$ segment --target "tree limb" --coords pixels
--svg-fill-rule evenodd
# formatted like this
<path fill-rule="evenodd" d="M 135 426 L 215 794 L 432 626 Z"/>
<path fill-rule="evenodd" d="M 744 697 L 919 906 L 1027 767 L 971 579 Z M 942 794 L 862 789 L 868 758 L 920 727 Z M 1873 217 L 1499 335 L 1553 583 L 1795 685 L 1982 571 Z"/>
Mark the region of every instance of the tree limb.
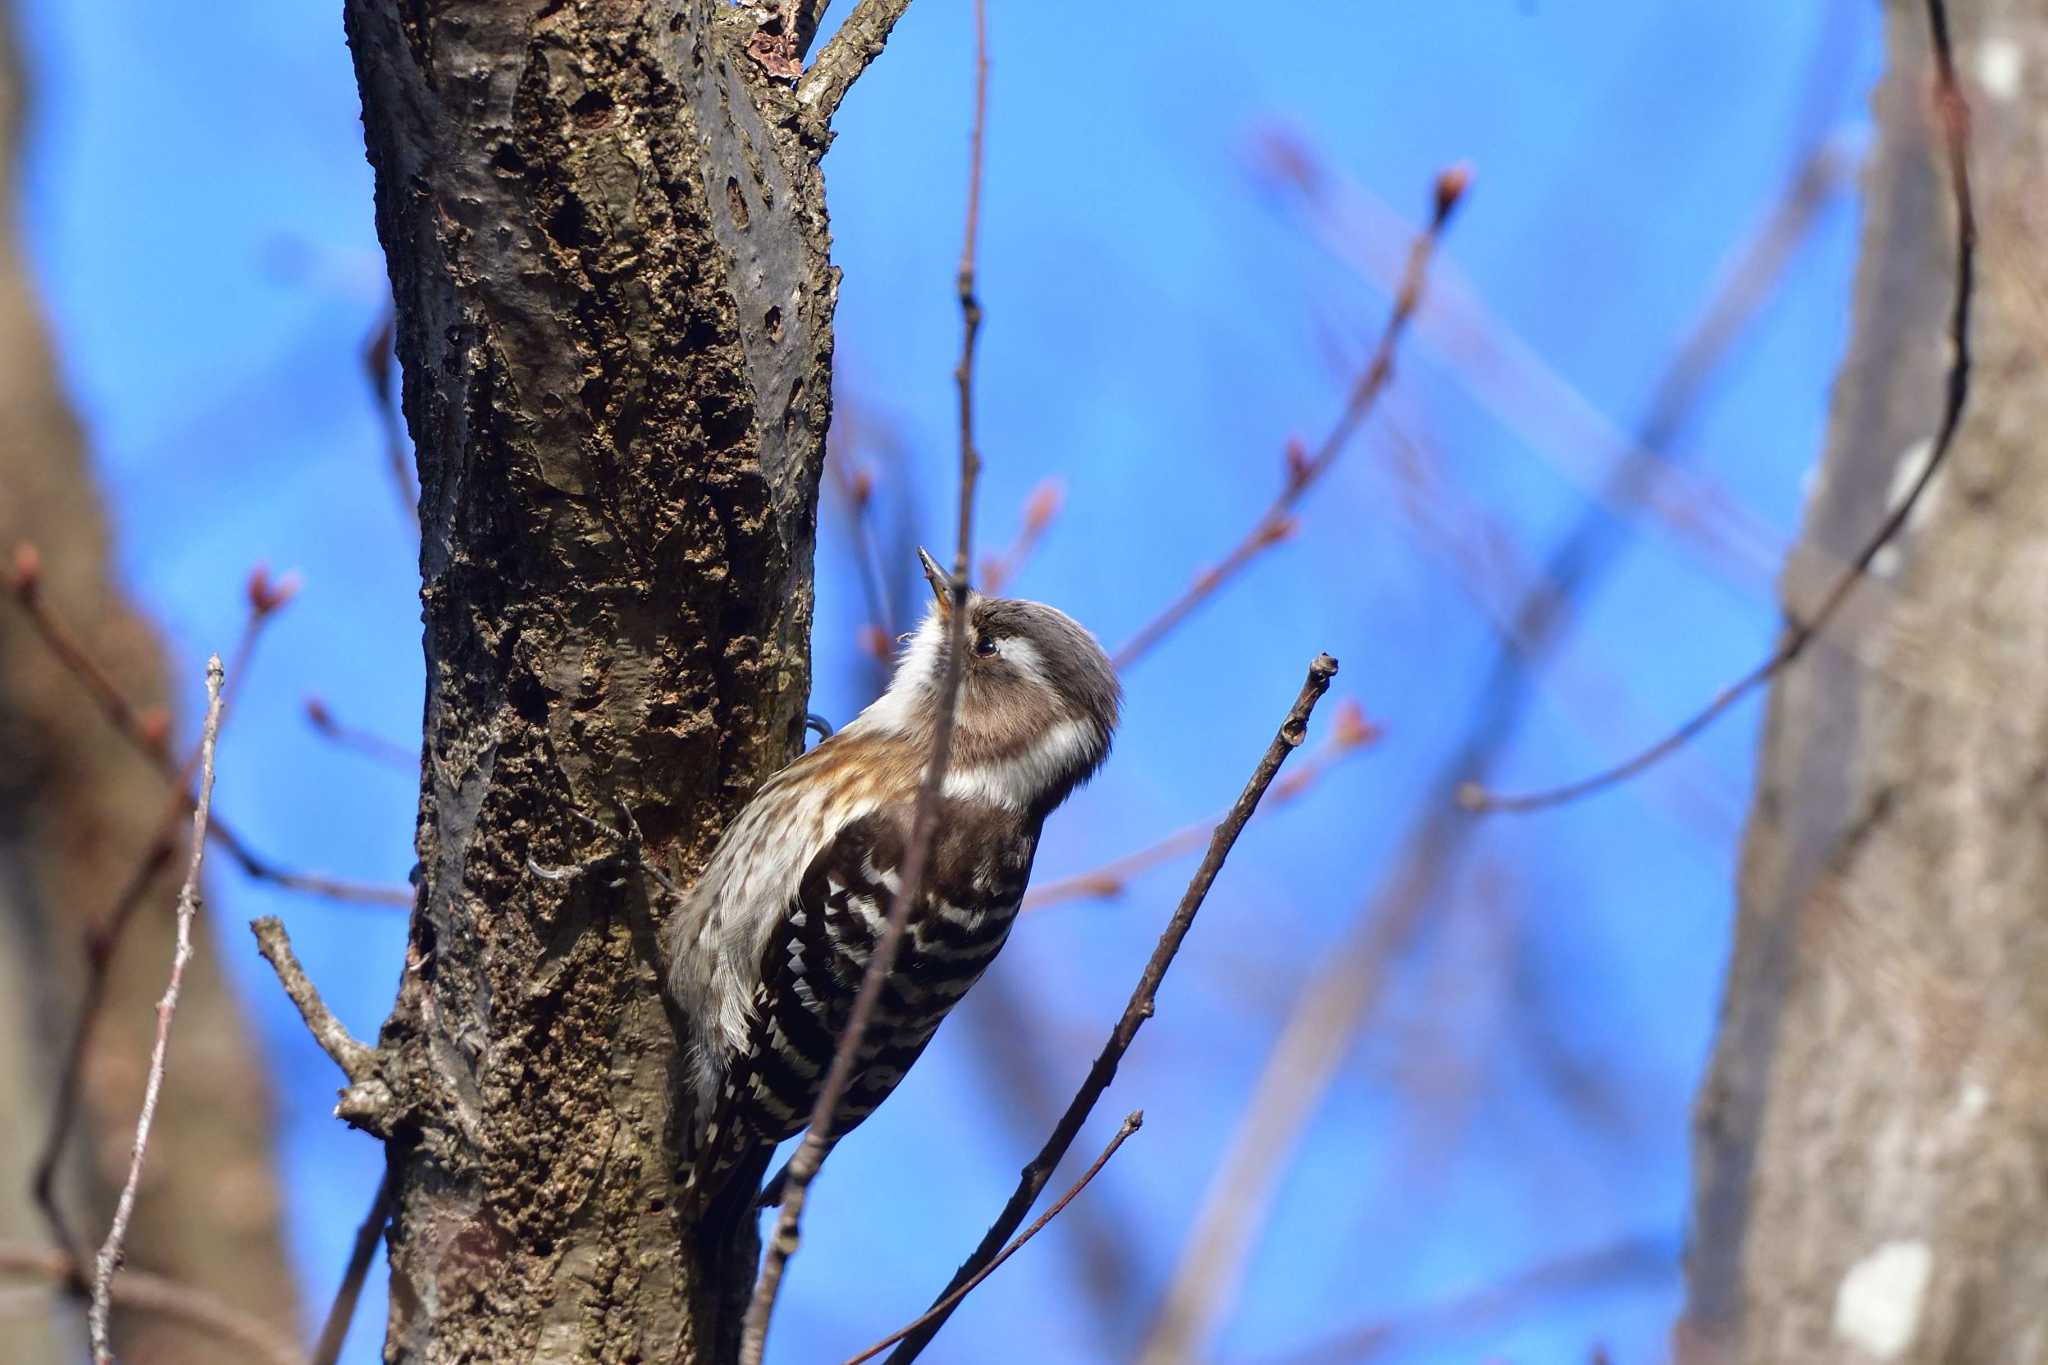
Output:
<path fill-rule="evenodd" d="M 845 95 L 886 45 L 892 29 L 908 7 L 911 0 L 860 0 L 797 84 L 796 96 L 814 130 L 825 131 Z"/>
<path fill-rule="evenodd" d="M 285 991 L 317 1043 L 353 1083 L 361 1083 L 375 1075 L 376 1051 L 354 1039 L 327 1006 L 296 958 L 283 924 L 275 917 L 262 917 L 249 924 L 263 958 L 271 965 Z"/>

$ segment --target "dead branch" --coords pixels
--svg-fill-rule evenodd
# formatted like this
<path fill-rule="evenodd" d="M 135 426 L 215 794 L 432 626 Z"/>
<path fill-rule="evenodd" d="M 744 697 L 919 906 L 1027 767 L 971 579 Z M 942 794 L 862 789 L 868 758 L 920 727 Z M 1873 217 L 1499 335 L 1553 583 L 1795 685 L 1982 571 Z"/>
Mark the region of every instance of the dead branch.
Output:
<path fill-rule="evenodd" d="M 1717 693 L 1708 703 L 1664 737 L 1617 764 L 1582 779 L 1556 787 L 1517 795 L 1495 794 L 1476 780 L 1461 786 L 1457 798 L 1466 809 L 1478 812 L 1524 812 L 1565 804 L 1625 782 L 1687 745 L 1736 703 L 1795 663 L 1827 628 L 1883 550 L 1900 534 L 1948 457 L 1967 405 L 1971 367 L 1969 328 L 1973 298 L 1977 231 L 1968 172 L 1969 110 L 1956 76 L 1943 0 L 1927 0 L 1936 64 L 1936 98 L 1949 170 L 1949 187 L 1956 220 L 1955 282 L 1948 333 L 1952 350 L 1936 434 L 1920 473 L 1806 619 L 1792 621 L 1780 643 L 1761 662 Z"/>
<path fill-rule="evenodd" d="M 177 938 L 167 988 L 157 1007 L 157 1031 L 127 1177 L 120 1194 L 111 1226 L 96 1258 L 89 1321 L 92 1348 L 98 1365 L 112 1365 L 110 1332 L 111 1282 L 123 1256 L 129 1223 L 132 1217 L 148 1142 L 164 1078 L 170 1028 L 177 1008 L 184 970 L 193 953 L 191 928 L 199 906 L 199 879 L 203 863 L 214 778 L 214 757 L 223 704 L 223 667 L 217 655 L 208 660 L 206 680 L 209 701 L 199 745 L 199 789 L 194 805 L 191 850 L 185 878 L 177 899 Z"/>
<path fill-rule="evenodd" d="M 1045 1212 L 972 1277 L 909 1325 L 847 1360 L 843 1365 L 860 1365 L 901 1340 L 942 1312 L 949 1312 L 1064 1209 L 1094 1179 L 1129 1136 L 1143 1125 L 1143 1111 L 1129 1113 L 1100 1155 L 1071 1187 Z"/>
<path fill-rule="evenodd" d="M 921 1326 L 913 1328 L 890 1356 L 891 1365 L 904 1365 L 917 1357 L 951 1314 L 944 1301 L 989 1264 L 1020 1225 L 1111 1081 L 1144 1021 L 1154 1013 L 1157 992 L 1232 847 L 1288 756 L 1304 741 L 1309 716 L 1337 673 L 1337 661 L 1321 654 L 1309 666 L 1308 675 L 1290 711 L 1226 819 L 1215 828 L 1209 848 L 1160 939 L 1127 1004 L 1086 1078 L 1037 1156 L 1023 1170 L 1017 1188 L 980 1243 L 956 1273 Z"/>
<path fill-rule="evenodd" d="M 1455 166 L 1437 177 L 1431 222 L 1414 240 L 1392 308 L 1369 363 L 1354 384 L 1337 421 L 1312 453 L 1289 446 L 1283 489 L 1237 545 L 1220 562 L 1200 572 L 1188 589 L 1139 630 L 1113 655 L 1112 662 L 1120 672 L 1130 668 L 1264 551 L 1293 534 L 1293 508 L 1337 459 L 1370 412 L 1393 373 L 1394 356 L 1400 340 L 1421 301 L 1430 260 L 1470 180 L 1469 170 Z"/>
<path fill-rule="evenodd" d="M 250 927 L 263 957 L 273 968 L 285 992 L 298 1011 L 314 1039 L 353 1084 L 370 1079 L 377 1069 L 376 1051 L 354 1039 L 327 1006 L 297 960 L 282 922 L 273 916 L 252 920 Z"/>
<path fill-rule="evenodd" d="M 962 351 L 955 375 L 958 396 L 960 485 L 955 563 L 950 589 L 949 646 L 931 753 L 914 805 L 899 887 L 882 933 L 872 953 L 797 1151 L 788 1162 L 776 1227 L 766 1246 L 762 1269 L 742 1324 L 740 1365 L 761 1365 L 769 1326 L 784 1269 L 798 1246 L 800 1222 L 809 1187 L 830 1148 L 832 1127 L 876 1005 L 895 962 L 910 913 L 922 894 L 926 866 L 936 833 L 938 803 L 950 754 L 964 676 L 975 494 L 981 462 L 975 446 L 973 384 L 976 347 L 982 314 L 975 288 L 988 68 L 985 0 L 976 0 L 975 88 L 965 232 L 956 288 L 963 319 Z M 868 7 L 865 3 L 846 22 L 850 27 Z"/>
<path fill-rule="evenodd" d="M 860 0 L 797 83 L 796 97 L 814 128 L 822 135 L 848 91 L 883 49 L 894 26 L 908 7 L 911 0 Z"/>

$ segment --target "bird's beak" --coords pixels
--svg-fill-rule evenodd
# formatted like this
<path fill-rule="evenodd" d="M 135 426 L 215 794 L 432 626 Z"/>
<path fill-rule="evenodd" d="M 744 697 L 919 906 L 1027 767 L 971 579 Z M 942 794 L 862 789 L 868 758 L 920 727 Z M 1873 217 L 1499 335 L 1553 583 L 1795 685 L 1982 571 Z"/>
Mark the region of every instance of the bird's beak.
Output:
<path fill-rule="evenodd" d="M 951 615 L 951 577 L 924 548 L 919 547 L 918 554 L 924 575 L 931 586 L 938 609 L 942 619 Z"/>

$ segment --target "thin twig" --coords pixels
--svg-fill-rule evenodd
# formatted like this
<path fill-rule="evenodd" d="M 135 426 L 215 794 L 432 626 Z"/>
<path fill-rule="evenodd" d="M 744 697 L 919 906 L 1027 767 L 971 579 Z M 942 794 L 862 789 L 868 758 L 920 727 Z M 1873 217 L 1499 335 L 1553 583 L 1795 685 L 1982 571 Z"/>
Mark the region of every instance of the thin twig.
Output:
<path fill-rule="evenodd" d="M 1783 556 L 1777 534 L 1707 476 L 1660 458 L 1671 435 L 1647 424 L 1636 437 L 1624 433 L 1490 306 L 1471 281 L 1448 262 L 1432 269 L 1430 309 L 1415 321 L 1415 344 L 1433 348 L 1456 380 L 1574 484 L 1594 492 L 1619 515 L 1648 520 L 1720 575 L 1741 587 L 1767 587 Z M 1715 303 L 1689 334 L 1688 346 L 1704 360 L 1719 343 L 1715 317 L 1739 324 L 1766 295 L 1811 233 L 1813 222 L 1849 185 L 1854 160 L 1842 136 L 1817 139 L 1770 216 L 1728 260 L 1708 294 Z M 1277 178 L 1299 191 L 1312 239 L 1368 281 L 1390 287 L 1401 271 L 1399 252 L 1412 235 L 1408 223 L 1353 181 L 1327 174 L 1304 147 L 1282 133 L 1269 134 L 1266 151 Z M 1666 385 L 1652 406 L 1662 412 L 1685 412 L 1692 396 L 1681 390 L 1709 368 L 1680 360 L 1666 368 Z M 1619 448 L 1636 457 L 1644 473 L 1626 488 L 1601 475 L 1601 455 Z"/>
<path fill-rule="evenodd" d="M 97 1365 L 112 1365 L 109 1325 L 112 1279 L 122 1260 L 148 1142 L 164 1078 L 170 1026 L 178 1004 L 184 970 L 192 955 L 192 926 L 199 907 L 199 887 L 214 780 L 215 747 L 221 717 L 223 668 L 217 655 L 208 661 L 206 681 L 209 702 L 201 734 L 199 788 L 194 806 L 191 851 L 184 881 L 178 896 L 176 942 L 167 988 L 157 1007 L 157 1027 L 142 1107 L 138 1118 L 129 1169 L 107 1237 L 96 1258 L 89 1322 L 92 1347 Z"/>
<path fill-rule="evenodd" d="M 913 1322 L 847 1360 L 843 1365 L 861 1365 L 908 1336 L 941 1313 L 949 1313 L 953 1308 L 1056 1217 L 1088 1185 L 1120 1148 L 1124 1141 L 1142 1126 L 1144 1113 L 1140 1109 L 1128 1115 L 1100 1155 L 1071 1187 L 1042 1215 L 1010 1242 L 984 1267 Z"/>
<path fill-rule="evenodd" d="M 902 1365 L 916 1358 L 944 1323 L 951 1310 L 942 1306 L 948 1296 L 975 1277 L 997 1254 L 1019 1226 L 1070 1147 L 1093 1108 L 1112 1080 L 1144 1021 L 1154 1013 L 1157 992 L 1237 838 L 1287 758 L 1304 740 L 1309 716 L 1337 673 L 1337 662 L 1321 654 L 1310 664 L 1306 680 L 1290 711 L 1228 816 L 1215 828 L 1209 848 L 1153 952 L 1125 1008 L 1081 1086 L 1039 1153 L 1023 1170 L 1016 1190 L 976 1249 L 960 1267 L 925 1322 L 904 1338 L 890 1358 L 891 1365 Z"/>
<path fill-rule="evenodd" d="M 308 721 L 317 733 L 339 747 L 353 750 L 389 768 L 411 775 L 417 775 L 420 763 L 418 752 L 386 737 L 339 720 L 321 697 L 309 695 L 305 700 L 305 711 Z"/>
<path fill-rule="evenodd" d="M 847 92 L 884 48 L 894 26 L 909 6 L 910 0 L 860 0 L 797 83 L 796 97 L 816 135 L 823 135 Z"/>
<path fill-rule="evenodd" d="M 974 372 L 983 313 L 976 290 L 978 245 L 985 155 L 985 136 L 989 69 L 986 0 L 974 0 L 975 37 L 972 124 L 970 133 L 969 170 L 962 248 L 956 276 L 956 290 L 963 323 L 962 348 L 955 375 L 958 398 L 960 481 L 956 557 L 954 576 L 956 588 L 964 587 L 972 567 L 973 504 L 981 467 L 974 426 Z"/>
<path fill-rule="evenodd" d="M 1468 169 L 1453 166 L 1437 177 L 1430 224 L 1415 238 L 1389 316 L 1368 363 L 1352 387 L 1338 419 L 1312 453 L 1290 448 L 1282 490 L 1242 539 L 1220 562 L 1202 571 L 1184 593 L 1143 626 L 1112 657 L 1118 671 L 1127 671 L 1264 551 L 1293 533 L 1293 508 L 1336 461 L 1369 414 L 1392 376 L 1396 349 L 1422 299 L 1430 261 L 1471 179 Z"/>
<path fill-rule="evenodd" d="M 1027 892 L 1021 907 L 1027 911 L 1076 900 L 1108 898 L 1122 894 L 1132 877 L 1203 847 L 1221 817 L 1188 825 L 1144 847 L 1083 872 L 1046 883 Z M 1367 719 L 1355 699 L 1346 699 L 1339 708 L 1332 734 L 1316 752 L 1300 759 L 1285 778 L 1277 782 L 1263 808 L 1269 812 L 1291 802 L 1311 788 L 1327 769 L 1376 740 L 1381 732 Z"/>
<path fill-rule="evenodd" d="M 388 1162 L 368 1212 L 359 1227 L 348 1264 L 313 1351 L 310 1365 L 335 1365 L 345 1341 L 376 1249 L 391 1215 L 396 1193 L 396 1164 Z"/>
<path fill-rule="evenodd" d="M 249 924 L 263 958 L 271 965 L 289 999 L 294 1004 L 314 1039 L 353 1084 L 362 1082 L 374 1074 L 378 1060 L 375 1050 L 354 1039 L 330 1010 L 296 958 L 282 922 L 275 917 L 262 917 Z"/>
<path fill-rule="evenodd" d="M 1682 748 L 1738 702 L 1795 663 L 1828 626 L 1868 572 L 1871 564 L 1905 527 L 1949 455 L 1967 404 L 1971 366 L 1968 334 L 1973 297 L 1977 231 L 1968 172 L 1969 110 L 1957 79 L 1943 0 L 1926 0 L 1936 64 L 1936 99 L 1947 155 L 1950 191 L 1957 222 L 1955 281 L 1948 331 L 1953 355 L 1944 380 L 1944 397 L 1937 432 L 1929 455 L 1913 483 L 1834 582 L 1810 617 L 1792 622 L 1778 645 L 1757 665 L 1718 692 L 1706 705 L 1662 738 L 1627 759 L 1580 780 L 1539 791 L 1513 795 L 1496 794 L 1474 780 L 1459 788 L 1459 804 L 1474 812 L 1526 812 L 1565 804 L 1625 782 Z"/>
<path fill-rule="evenodd" d="M 175 794 L 164 810 L 150 841 L 110 909 L 89 925 L 85 939 L 86 975 L 63 1064 L 56 1083 L 49 1125 L 33 1172 L 32 1190 L 54 1239 L 83 1261 L 83 1250 L 57 1203 L 57 1172 L 78 1113 L 87 1052 L 108 992 L 113 959 L 136 913 L 177 851 L 179 826 L 192 809 L 187 795 L 203 753 L 197 745 L 182 762 L 174 762 L 161 743 L 169 728 L 159 729 L 153 720 L 140 720 L 164 757 L 157 766 L 170 780 Z M 36 593 L 33 548 L 25 556 L 18 551 L 16 589 L 59 658 L 101 696 L 106 713 L 119 726 L 124 718 L 141 716 L 60 619 Z M 225 725 L 266 623 L 298 590 L 294 576 L 274 581 L 260 565 L 248 580 L 248 610 L 235 653 L 236 669 L 223 689 L 216 732 Z"/>
<path fill-rule="evenodd" d="M 1042 481 L 1027 497 L 1017 533 L 1010 545 L 998 555 L 986 556 L 981 567 L 982 591 L 991 596 L 998 596 L 1034 553 L 1044 533 L 1059 514 L 1064 500 L 1064 482 L 1055 477 Z"/>
<path fill-rule="evenodd" d="M 833 1125 L 876 1005 L 896 959 L 909 916 L 922 894 L 926 867 L 936 832 L 938 803 L 951 750 L 965 668 L 974 501 L 980 465 L 974 439 L 973 364 L 981 314 L 975 286 L 987 72 L 985 0 L 976 0 L 975 103 L 964 245 L 956 282 L 964 324 L 961 358 L 955 372 L 959 403 L 960 487 L 955 565 L 950 590 L 949 643 L 931 754 L 916 797 L 898 890 L 882 933 L 871 956 L 799 1146 L 786 1167 L 780 1210 L 742 1326 L 740 1365 L 762 1365 L 768 1330 L 784 1270 L 799 1244 L 800 1223 L 808 1189 L 831 1146 Z"/>
<path fill-rule="evenodd" d="M 190 811 L 189 781 L 182 764 L 166 747 L 167 726 L 157 713 L 137 709 L 106 670 L 87 650 L 40 592 L 39 557 L 30 544 L 16 547 L 11 595 L 22 606 L 38 634 L 72 674 L 80 680 L 117 733 L 134 747 L 179 794 L 179 817 Z M 221 816 L 209 821 L 208 834 L 247 876 L 289 889 L 342 902 L 410 906 L 414 896 L 409 888 L 370 884 L 288 870 L 253 851 Z"/>
<path fill-rule="evenodd" d="M 303 1358 L 294 1341 L 271 1325 L 234 1308 L 197 1287 L 141 1271 L 123 1270 L 113 1278 L 109 1291 L 116 1306 L 173 1320 L 239 1349 L 232 1359 L 258 1359 L 276 1365 L 301 1365 Z M 68 1293 L 83 1293 L 86 1288 L 77 1262 L 62 1252 L 0 1243 L 0 1276 L 35 1278 Z"/>

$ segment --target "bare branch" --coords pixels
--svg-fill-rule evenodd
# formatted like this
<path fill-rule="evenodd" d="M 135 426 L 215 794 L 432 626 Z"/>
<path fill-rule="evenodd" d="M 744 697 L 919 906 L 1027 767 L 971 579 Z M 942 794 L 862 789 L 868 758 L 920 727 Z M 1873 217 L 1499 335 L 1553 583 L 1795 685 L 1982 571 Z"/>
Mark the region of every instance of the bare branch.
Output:
<path fill-rule="evenodd" d="M 797 83 L 796 95 L 815 131 L 825 132 L 847 92 L 884 48 L 894 26 L 908 8 L 911 0 L 860 0 Z"/>
<path fill-rule="evenodd" d="M 272 967 L 289 999 L 294 1004 L 313 1037 L 353 1084 L 372 1078 L 378 1065 L 376 1051 L 354 1039 L 327 1006 L 295 957 L 284 925 L 276 917 L 263 917 L 251 922 L 250 927 L 263 957 Z"/>
<path fill-rule="evenodd" d="M 1421 301 L 1430 260 L 1470 180 L 1469 170 L 1456 166 L 1438 175 L 1430 224 L 1415 238 L 1393 306 L 1368 364 L 1353 385 L 1340 416 L 1312 453 L 1290 446 L 1283 489 L 1239 543 L 1218 563 L 1200 572 L 1187 590 L 1132 636 L 1112 657 L 1118 671 L 1127 670 L 1171 633 L 1259 555 L 1293 533 L 1293 508 L 1335 461 L 1367 418 L 1392 375 L 1395 350 Z"/>
<path fill-rule="evenodd" d="M 372 1259 L 389 1220 L 396 1196 L 396 1168 L 387 1163 L 370 1208 L 358 1230 L 349 1262 L 314 1349 L 310 1365 L 335 1365 L 345 1341 Z"/>
<path fill-rule="evenodd" d="M 943 1298 L 924 1314 L 902 1329 L 847 1360 L 843 1365 L 860 1365 L 906 1337 L 941 1313 L 948 1313 L 1055 1217 L 1088 1185 L 1114 1155 L 1126 1139 L 1143 1125 L 1142 1110 L 1129 1113 L 1100 1155 L 1072 1186 L 1044 1213 L 971 1278 Z"/>
<path fill-rule="evenodd" d="M 1216 827 L 1209 848 L 1160 939 L 1130 999 L 1075 1097 L 1036 1157 L 1024 1168 L 1017 1188 L 977 1248 L 962 1265 L 921 1326 L 913 1328 L 890 1357 L 891 1365 L 902 1365 L 916 1358 L 951 1314 L 944 1301 L 991 1262 L 1019 1226 L 1070 1147 L 1093 1108 L 1112 1080 L 1143 1022 L 1154 1013 L 1157 992 L 1237 838 L 1287 758 L 1304 741 L 1308 719 L 1338 670 L 1337 662 L 1321 654 L 1309 666 L 1308 675 L 1290 711 L 1228 816 Z"/>
<path fill-rule="evenodd" d="M 144 1272 L 125 1270 L 114 1276 L 109 1290 L 115 1306 L 172 1319 L 238 1348 L 234 1358 L 262 1360 L 273 1365 L 300 1365 L 304 1358 L 290 1338 L 265 1322 L 245 1314 L 196 1287 Z M 0 1276 L 39 1279 L 71 1294 L 87 1291 L 76 1261 L 61 1252 L 0 1243 Z"/>
<path fill-rule="evenodd" d="M 973 374 L 981 311 L 974 289 L 982 176 L 987 74 L 985 0 L 976 0 L 975 103 L 964 239 L 956 285 L 963 317 L 963 343 L 955 376 L 958 393 L 960 482 L 956 553 L 950 592 L 949 648 L 931 754 L 915 801 L 898 891 L 882 933 L 872 953 L 799 1147 L 787 1165 L 776 1227 L 766 1247 L 762 1269 L 742 1325 L 740 1365 L 761 1365 L 769 1326 L 784 1269 L 798 1246 L 800 1221 L 808 1189 L 831 1146 L 831 1130 L 877 1002 L 897 956 L 910 913 L 919 900 L 936 828 L 938 802 L 950 754 L 964 674 L 968 617 L 968 575 L 972 560 L 973 510 L 980 465 L 974 437 Z M 847 20 L 850 27 L 867 5 Z"/>
<path fill-rule="evenodd" d="M 113 727 L 180 793 L 180 815 L 190 810 L 189 776 L 167 747 L 168 721 L 160 712 L 141 710 L 132 703 L 105 668 L 94 659 L 40 592 L 40 558 L 32 545 L 24 543 L 15 548 L 11 591 L 48 647 L 84 686 Z M 216 816 L 208 823 L 208 833 L 249 877 L 302 892 L 344 902 L 411 906 L 411 889 L 362 883 L 288 870 L 255 853 L 233 830 L 225 819 Z"/>
<path fill-rule="evenodd" d="M 1627 781 L 1685 746 L 1743 698 L 1791 666 L 1827 628 L 1883 550 L 1900 534 L 1947 459 L 1967 405 L 1971 367 L 1969 324 L 1974 293 L 1976 225 L 1968 172 L 1969 111 L 1955 72 L 1943 0 L 1927 0 L 1936 64 L 1936 105 L 1944 136 L 1956 230 L 1955 283 L 1948 332 L 1953 355 L 1944 380 L 1944 394 L 1937 431 L 1929 454 L 1916 479 L 1837 578 L 1809 618 L 1793 621 L 1775 649 L 1753 668 L 1722 689 L 1705 706 L 1659 740 L 1621 762 L 1585 778 L 1556 787 L 1518 795 L 1496 794 L 1474 780 L 1459 788 L 1458 800 L 1466 809 L 1478 812 L 1525 812 L 1565 804 Z"/>
<path fill-rule="evenodd" d="M 164 1079 L 170 1026 L 177 1008 L 184 970 L 192 955 L 192 925 L 199 908 L 199 878 L 202 869 L 213 786 L 215 747 L 222 713 L 223 667 L 217 655 L 208 660 L 206 682 L 209 701 L 199 748 L 200 765 L 198 794 L 194 804 L 191 852 L 177 903 L 177 938 L 167 987 L 157 1007 L 157 1029 L 142 1106 L 138 1119 L 129 1169 L 109 1232 L 96 1258 L 89 1323 L 92 1348 L 97 1365 L 112 1365 L 109 1325 L 112 1280 L 123 1256 L 128 1228 L 132 1217 L 147 1145 Z"/>

